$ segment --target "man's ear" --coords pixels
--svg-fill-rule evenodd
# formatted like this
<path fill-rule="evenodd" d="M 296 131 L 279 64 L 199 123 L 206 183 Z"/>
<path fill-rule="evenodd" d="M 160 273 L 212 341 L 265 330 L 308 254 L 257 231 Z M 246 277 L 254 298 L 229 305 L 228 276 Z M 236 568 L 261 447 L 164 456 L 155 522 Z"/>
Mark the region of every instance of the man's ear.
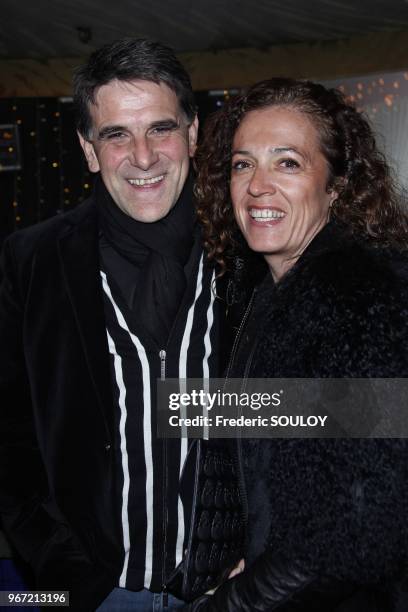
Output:
<path fill-rule="evenodd" d="M 188 130 L 189 149 L 189 153 L 190 157 L 194 157 L 197 145 L 198 129 L 199 124 L 197 115 L 196 115 Z"/>
<path fill-rule="evenodd" d="M 88 165 L 89 171 L 95 173 L 99 171 L 100 169 L 99 163 L 92 143 L 84 138 L 78 131 L 77 133 L 79 138 L 80 144 L 82 148 Z"/>

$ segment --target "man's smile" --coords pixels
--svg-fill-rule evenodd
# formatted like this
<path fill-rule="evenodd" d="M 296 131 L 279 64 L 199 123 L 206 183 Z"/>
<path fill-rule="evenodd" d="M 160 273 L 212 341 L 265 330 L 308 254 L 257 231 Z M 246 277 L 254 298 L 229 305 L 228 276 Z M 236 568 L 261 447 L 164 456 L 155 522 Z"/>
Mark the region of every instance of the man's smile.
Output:
<path fill-rule="evenodd" d="M 152 185 L 160 182 L 164 179 L 165 175 L 163 174 L 155 177 L 149 178 L 126 179 L 128 180 L 128 182 L 132 185 L 141 186 Z"/>

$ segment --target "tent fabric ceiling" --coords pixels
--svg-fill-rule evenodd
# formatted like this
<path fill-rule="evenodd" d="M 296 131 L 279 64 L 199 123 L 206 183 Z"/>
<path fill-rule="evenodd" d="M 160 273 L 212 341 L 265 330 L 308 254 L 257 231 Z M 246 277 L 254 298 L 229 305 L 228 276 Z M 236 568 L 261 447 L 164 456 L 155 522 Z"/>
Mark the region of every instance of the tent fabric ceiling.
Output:
<path fill-rule="evenodd" d="M 284 0 L 246 0 L 114 0 L 18 0 L 3 0 L 0 30 L 0 59 L 69 57 L 84 56 L 95 48 L 122 36 L 148 37 L 159 40 L 171 46 L 178 52 L 195 52 L 244 47 L 266 48 L 273 45 L 340 39 L 371 32 L 408 30 L 408 0 Z M 80 42 L 77 27 L 91 28 L 92 38 L 88 43 Z"/>

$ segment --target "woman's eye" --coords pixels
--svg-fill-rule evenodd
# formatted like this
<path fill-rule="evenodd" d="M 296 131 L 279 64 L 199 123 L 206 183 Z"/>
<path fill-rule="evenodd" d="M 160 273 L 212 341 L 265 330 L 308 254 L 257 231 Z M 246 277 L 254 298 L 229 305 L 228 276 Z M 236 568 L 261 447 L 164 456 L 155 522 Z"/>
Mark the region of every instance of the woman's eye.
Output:
<path fill-rule="evenodd" d="M 294 170 L 299 168 L 300 164 L 294 159 L 290 158 L 282 159 L 279 163 L 279 165 L 284 167 L 285 169 Z"/>
<path fill-rule="evenodd" d="M 232 163 L 232 170 L 238 171 L 249 167 L 250 166 L 249 162 L 248 162 L 244 160 L 238 160 Z"/>

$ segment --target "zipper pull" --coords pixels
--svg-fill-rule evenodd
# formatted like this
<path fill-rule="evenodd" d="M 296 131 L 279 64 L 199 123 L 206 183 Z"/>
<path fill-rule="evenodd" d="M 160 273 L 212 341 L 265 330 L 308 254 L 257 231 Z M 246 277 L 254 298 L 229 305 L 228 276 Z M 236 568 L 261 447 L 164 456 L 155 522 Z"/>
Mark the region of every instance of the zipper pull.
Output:
<path fill-rule="evenodd" d="M 166 376 L 166 351 L 164 350 L 160 350 L 159 355 L 161 363 L 160 369 L 161 375 L 160 373 L 160 378 L 161 380 L 165 380 Z"/>

